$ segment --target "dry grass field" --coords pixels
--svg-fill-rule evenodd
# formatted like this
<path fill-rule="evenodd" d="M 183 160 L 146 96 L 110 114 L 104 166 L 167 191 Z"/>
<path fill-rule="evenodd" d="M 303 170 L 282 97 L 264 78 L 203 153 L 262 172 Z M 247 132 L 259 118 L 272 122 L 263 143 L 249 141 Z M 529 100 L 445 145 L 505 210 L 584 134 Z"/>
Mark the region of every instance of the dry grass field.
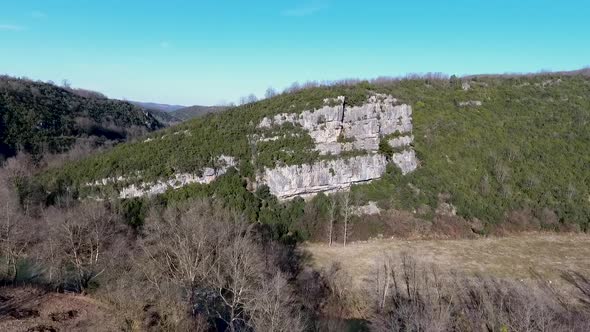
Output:
<path fill-rule="evenodd" d="M 434 265 L 443 272 L 456 272 L 471 275 L 479 275 L 526 281 L 533 277 L 532 270 L 557 285 L 566 285 L 561 276 L 562 271 L 575 271 L 590 276 L 590 236 L 581 234 L 534 233 L 536 234 L 523 234 L 515 236 L 452 240 L 399 240 L 391 239 L 352 243 L 344 247 L 337 245 L 330 247 L 324 244 L 310 243 L 304 247 L 311 255 L 312 264 L 319 268 L 327 268 L 334 263 L 339 263 L 344 271 L 351 275 L 357 285 L 361 285 L 370 275 L 375 266 L 387 255 L 399 257 L 405 252 L 424 265 Z"/>

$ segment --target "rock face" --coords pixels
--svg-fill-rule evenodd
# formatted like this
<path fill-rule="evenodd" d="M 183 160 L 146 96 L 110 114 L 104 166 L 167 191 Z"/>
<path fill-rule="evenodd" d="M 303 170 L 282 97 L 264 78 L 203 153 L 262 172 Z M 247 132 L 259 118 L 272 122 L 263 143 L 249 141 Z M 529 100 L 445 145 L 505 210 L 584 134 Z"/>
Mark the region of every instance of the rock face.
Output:
<path fill-rule="evenodd" d="M 384 156 L 377 154 L 371 154 L 372 155 L 359 156 L 346 159 L 338 159 L 326 161 L 322 161 L 309 165 L 296 165 L 266 169 L 263 175 L 258 178 L 258 182 L 262 182 L 269 186 L 271 193 L 282 199 L 288 199 L 297 196 L 312 196 L 320 192 L 332 192 L 344 189 L 349 187 L 353 184 L 367 182 L 381 177 L 385 170 L 388 162 Z"/>
<path fill-rule="evenodd" d="M 390 96 L 382 95 L 372 95 L 364 105 L 349 107 L 345 106 L 345 98 L 341 96 L 336 99 L 341 103 L 335 106 L 328 105 L 313 111 L 305 111 L 301 113 L 282 113 L 270 118 L 265 118 L 259 123 L 258 128 L 269 128 L 287 123 L 299 126 L 306 130 L 314 141 L 316 148 L 322 155 L 331 154 L 337 155 L 342 152 L 355 150 L 376 151 L 381 137 L 395 132 L 407 133 L 412 131 L 411 106 L 404 104 L 398 105 L 396 99 Z M 412 137 L 407 144 L 411 143 Z"/>
<path fill-rule="evenodd" d="M 258 128 L 271 128 L 289 123 L 302 128 L 309 133 L 315 144 L 315 149 L 322 155 L 331 155 L 330 159 L 317 161 L 311 164 L 283 166 L 272 168 L 267 168 L 257 176 L 257 182 L 268 185 L 271 192 L 280 199 L 287 199 L 297 196 L 311 196 L 321 192 L 333 192 L 348 188 L 354 184 L 372 181 L 382 176 L 389 161 L 398 166 L 404 175 L 417 169 L 418 162 L 411 146 L 414 138 L 411 134 L 412 128 L 412 108 L 405 104 L 398 104 L 397 100 L 391 96 L 377 94 L 370 97 L 364 105 L 347 107 L 343 96 L 336 98 L 341 103 L 335 106 L 327 105 L 319 109 L 298 113 L 282 113 L 270 118 L 265 118 L 259 123 Z M 389 156 L 377 154 L 381 139 L 392 135 L 397 135 L 386 141 L 396 152 Z M 359 155 L 352 157 L 336 157 L 345 151 L 353 151 Z M 263 140 L 281 139 L 279 137 L 267 137 Z"/>
<path fill-rule="evenodd" d="M 393 163 L 398 166 L 404 175 L 409 173 L 415 170 L 418 165 L 418 161 L 413 150 L 405 150 L 399 153 L 394 153 L 391 158 Z"/>
<path fill-rule="evenodd" d="M 135 197 L 150 196 L 163 193 L 170 189 L 176 189 L 194 183 L 207 184 L 212 182 L 221 175 L 226 173 L 229 168 L 236 165 L 235 158 L 223 155 L 218 158 L 218 162 L 221 166 L 216 169 L 209 167 L 207 167 L 201 170 L 201 175 L 185 173 L 175 174 L 174 177 L 167 180 L 160 180 L 156 182 L 148 183 L 143 183 L 139 185 L 132 184 L 132 185 L 122 189 L 119 193 L 120 198 L 130 198 Z"/>
<path fill-rule="evenodd" d="M 136 197 L 151 196 L 163 193 L 170 189 L 177 189 L 187 185 L 195 183 L 206 184 L 213 182 L 218 177 L 226 173 L 229 168 L 238 165 L 233 157 L 221 155 L 217 160 L 218 168 L 204 167 L 199 174 L 181 173 L 175 175 L 171 178 L 154 182 L 142 183 L 138 185 L 133 184 L 120 190 L 119 197 L 123 199 Z M 93 183 L 87 183 L 86 186 L 100 186 L 112 183 L 121 182 L 127 180 L 123 176 L 116 178 L 109 178 L 100 180 Z"/>

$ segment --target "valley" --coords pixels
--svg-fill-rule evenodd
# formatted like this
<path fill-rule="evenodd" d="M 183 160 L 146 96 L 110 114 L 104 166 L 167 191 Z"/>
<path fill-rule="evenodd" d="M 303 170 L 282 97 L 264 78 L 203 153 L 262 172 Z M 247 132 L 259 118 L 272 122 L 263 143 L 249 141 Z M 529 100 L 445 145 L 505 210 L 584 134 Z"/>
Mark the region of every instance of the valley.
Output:
<path fill-rule="evenodd" d="M 181 123 L 165 114 L 147 110 L 88 91 L 5 77 L 1 108 L 2 143 L 8 153 L 0 174 L 0 282 L 0 326 L 9 330 L 72 330 L 179 331 L 341 331 L 392 330 L 449 331 L 473 331 L 484 325 L 490 331 L 586 331 L 590 326 L 588 265 L 590 214 L 590 135 L 590 79 L 586 71 L 514 76 L 447 77 L 430 76 L 310 85 L 224 110 L 216 109 Z"/>
<path fill-rule="evenodd" d="M 57 1 L 3 1 L 0 11 L 0 332 L 590 332 L 590 19 L 590 1 L 573 0 L 547 1 L 338 1 L 334 0 L 248 1 Z"/>

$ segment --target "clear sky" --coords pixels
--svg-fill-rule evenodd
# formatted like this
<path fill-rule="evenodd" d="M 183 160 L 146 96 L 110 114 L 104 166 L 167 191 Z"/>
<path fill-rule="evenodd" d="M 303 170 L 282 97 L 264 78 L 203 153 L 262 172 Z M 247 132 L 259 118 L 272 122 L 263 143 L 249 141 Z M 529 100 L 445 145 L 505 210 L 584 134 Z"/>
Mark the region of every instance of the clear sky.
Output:
<path fill-rule="evenodd" d="M 199 1 L 161 0 L 0 0 L 0 73 L 58 82 L 67 78 L 73 86 L 98 90 L 113 98 L 181 104 L 214 104 L 233 101 L 252 92 L 261 97 L 268 86 L 283 89 L 295 81 L 366 78 L 403 75 L 407 73 L 441 72 L 452 74 L 496 73 L 578 69 L 590 65 L 590 0 L 447 0 L 386 1 L 294 0 L 221 0 Z"/>

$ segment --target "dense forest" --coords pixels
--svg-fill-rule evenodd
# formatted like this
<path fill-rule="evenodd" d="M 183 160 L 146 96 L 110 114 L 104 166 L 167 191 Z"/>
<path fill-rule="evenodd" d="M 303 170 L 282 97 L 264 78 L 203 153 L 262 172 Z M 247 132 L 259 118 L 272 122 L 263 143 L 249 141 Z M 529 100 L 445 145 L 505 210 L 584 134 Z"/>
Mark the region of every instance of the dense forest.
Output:
<path fill-rule="evenodd" d="M 20 151 L 32 154 L 37 157 L 47 153 L 56 153 L 68 151 L 77 143 L 94 147 L 109 146 L 163 127 L 163 125 L 148 112 L 127 102 L 109 99 L 100 93 L 79 89 L 73 89 L 67 86 L 59 87 L 53 84 L 2 76 L 0 80 L 0 159 L 13 156 Z"/>

